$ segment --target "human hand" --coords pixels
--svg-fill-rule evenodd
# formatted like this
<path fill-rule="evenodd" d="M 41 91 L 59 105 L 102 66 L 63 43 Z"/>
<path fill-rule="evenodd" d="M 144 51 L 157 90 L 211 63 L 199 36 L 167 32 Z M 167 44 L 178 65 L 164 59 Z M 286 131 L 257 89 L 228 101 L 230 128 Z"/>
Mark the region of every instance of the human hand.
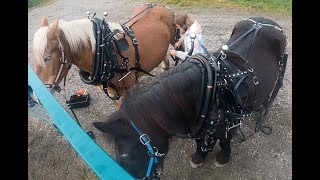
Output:
<path fill-rule="evenodd" d="M 182 43 L 183 42 L 179 40 L 179 41 L 176 42 L 174 48 L 176 49 L 180 47 Z"/>
<path fill-rule="evenodd" d="M 169 51 L 172 56 L 176 56 L 176 52 L 178 51 L 175 50 L 169 50 Z"/>

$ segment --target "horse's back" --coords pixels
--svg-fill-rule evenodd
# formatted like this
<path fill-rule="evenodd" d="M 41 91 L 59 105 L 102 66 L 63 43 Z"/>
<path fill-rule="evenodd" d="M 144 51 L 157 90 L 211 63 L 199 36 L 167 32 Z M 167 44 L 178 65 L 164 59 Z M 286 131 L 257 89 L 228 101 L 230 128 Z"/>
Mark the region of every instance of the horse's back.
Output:
<path fill-rule="evenodd" d="M 147 7 L 148 9 L 149 4 L 141 4 L 141 5 L 133 9 L 132 16 L 133 17 L 134 17 L 128 24 L 129 26 L 137 20 L 143 17 L 145 17 L 141 20 L 146 21 L 154 21 L 164 23 L 168 25 L 168 27 L 173 27 L 173 11 L 165 6 L 156 4 L 148 10 L 144 11 Z M 149 14 L 146 16 L 144 15 Z"/>
<path fill-rule="evenodd" d="M 247 53 L 248 47 L 242 44 L 243 43 L 248 43 L 246 44 L 252 43 L 251 52 L 248 53 L 248 55 L 254 51 L 258 50 L 263 51 L 269 50 L 276 53 L 276 52 L 281 53 L 283 52 L 286 45 L 286 38 L 282 30 L 281 26 L 273 20 L 262 17 L 253 17 L 246 20 L 239 21 L 234 27 L 233 31 L 227 44 L 233 42 L 252 28 L 255 22 L 263 24 L 261 29 L 259 29 L 255 38 L 253 37 L 255 32 L 251 32 L 251 34 L 246 36 L 240 41 L 241 43 L 237 43 L 233 45 L 232 49 L 238 53 L 243 56 Z M 274 47 L 274 43 L 278 43 L 278 45 Z M 274 26 L 268 26 L 272 24 Z M 278 27 L 279 29 L 274 28 Z M 258 49 L 255 47 L 259 47 Z"/>
<path fill-rule="evenodd" d="M 136 38 L 138 42 L 140 59 L 142 67 L 147 71 L 151 71 L 153 68 L 158 66 L 165 58 L 169 44 L 174 44 L 174 34 L 175 30 L 173 22 L 173 11 L 161 5 L 156 5 L 151 7 L 146 4 L 144 4 L 137 7 L 133 10 L 132 15 L 133 19 L 129 21 L 127 25 L 132 29 Z"/>

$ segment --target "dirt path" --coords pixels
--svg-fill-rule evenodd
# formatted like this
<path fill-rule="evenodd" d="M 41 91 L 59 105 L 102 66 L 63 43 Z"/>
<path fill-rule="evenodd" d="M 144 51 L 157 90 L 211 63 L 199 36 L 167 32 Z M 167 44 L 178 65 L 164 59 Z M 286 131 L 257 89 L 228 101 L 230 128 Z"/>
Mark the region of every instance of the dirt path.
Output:
<path fill-rule="evenodd" d="M 215 167 L 213 162 L 215 155 L 219 149 L 218 145 L 208 157 L 203 166 L 197 169 L 192 169 L 189 164 L 189 159 L 195 148 L 194 140 L 173 138 L 170 144 L 170 150 L 165 160 L 163 179 L 174 180 L 190 180 L 199 179 L 203 180 L 236 179 L 274 179 L 281 180 L 292 179 L 292 17 L 252 11 L 220 9 L 199 9 L 170 6 L 175 12 L 184 12 L 190 14 L 193 19 L 197 19 L 203 26 L 205 44 L 211 52 L 222 46 L 230 36 L 233 26 L 242 18 L 248 18 L 254 16 L 262 16 L 273 19 L 282 26 L 287 35 L 289 58 L 283 86 L 267 117 L 267 125 L 273 128 L 273 133 L 268 136 L 259 132 L 243 143 L 232 142 L 232 158 L 230 163 L 222 168 Z M 98 179 L 81 158 L 61 135 L 50 125 L 46 122 L 33 116 L 28 115 L 28 171 L 29 179 L 49 180 L 54 179 L 64 179 L 68 180 L 88 179 L 93 180 Z M 122 23 L 129 19 L 132 8 L 146 1 L 120 0 L 116 1 L 108 0 L 73 0 L 63 1 L 59 0 L 48 6 L 35 9 L 28 13 L 28 58 L 29 64 L 32 57 L 31 52 L 33 35 L 40 26 L 42 16 L 47 15 L 50 23 L 58 16 L 67 21 L 86 17 L 86 11 L 96 12 L 98 16 L 102 16 L 104 11 L 109 12 L 108 21 Z M 102 120 L 114 111 L 113 104 L 105 95 L 94 87 L 82 83 L 73 66 L 69 75 L 66 89 L 68 97 L 78 88 L 83 87 L 87 88 L 92 98 L 92 104 L 87 108 L 75 110 L 84 129 L 94 131 L 97 138 L 96 140 L 109 154 L 113 155 L 113 149 L 112 140 L 106 137 L 91 126 L 91 122 Z M 160 67 L 152 71 L 156 75 L 160 73 Z M 151 77 L 144 77 L 143 81 L 148 81 Z M 58 96 L 59 102 L 64 102 L 62 98 Z M 248 120 L 248 125 L 253 126 L 250 120 Z"/>

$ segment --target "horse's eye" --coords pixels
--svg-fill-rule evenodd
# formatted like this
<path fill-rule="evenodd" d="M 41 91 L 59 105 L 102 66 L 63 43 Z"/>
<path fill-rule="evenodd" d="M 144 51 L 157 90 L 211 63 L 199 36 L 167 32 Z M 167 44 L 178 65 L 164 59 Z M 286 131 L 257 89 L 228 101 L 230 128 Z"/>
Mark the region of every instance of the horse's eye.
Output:
<path fill-rule="evenodd" d="M 44 62 L 46 62 L 50 60 L 51 60 L 52 56 L 51 58 L 51 55 L 49 55 L 44 58 Z"/>

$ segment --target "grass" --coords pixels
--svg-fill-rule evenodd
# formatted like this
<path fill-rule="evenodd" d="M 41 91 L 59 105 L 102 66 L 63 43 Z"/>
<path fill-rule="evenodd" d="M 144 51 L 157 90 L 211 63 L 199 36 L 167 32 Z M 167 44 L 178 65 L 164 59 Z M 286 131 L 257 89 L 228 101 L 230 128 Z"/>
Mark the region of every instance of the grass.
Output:
<path fill-rule="evenodd" d="M 155 0 L 161 2 L 168 4 L 175 4 L 181 6 L 197 6 L 223 7 L 234 8 L 251 9 L 262 10 L 274 13 L 287 15 L 292 16 L 292 0 Z M 28 0 L 28 9 L 29 11 L 33 9 L 34 8 L 47 5 L 54 1 L 55 0 Z"/>
<path fill-rule="evenodd" d="M 55 0 L 28 0 L 28 11 L 29 11 L 35 8 L 47 5 L 53 2 Z"/>
<path fill-rule="evenodd" d="M 274 13 L 292 16 L 292 0 L 160 0 L 161 2 L 169 4 L 175 4 L 181 6 L 199 6 L 222 7 L 235 8 L 250 9 L 263 10 Z"/>

